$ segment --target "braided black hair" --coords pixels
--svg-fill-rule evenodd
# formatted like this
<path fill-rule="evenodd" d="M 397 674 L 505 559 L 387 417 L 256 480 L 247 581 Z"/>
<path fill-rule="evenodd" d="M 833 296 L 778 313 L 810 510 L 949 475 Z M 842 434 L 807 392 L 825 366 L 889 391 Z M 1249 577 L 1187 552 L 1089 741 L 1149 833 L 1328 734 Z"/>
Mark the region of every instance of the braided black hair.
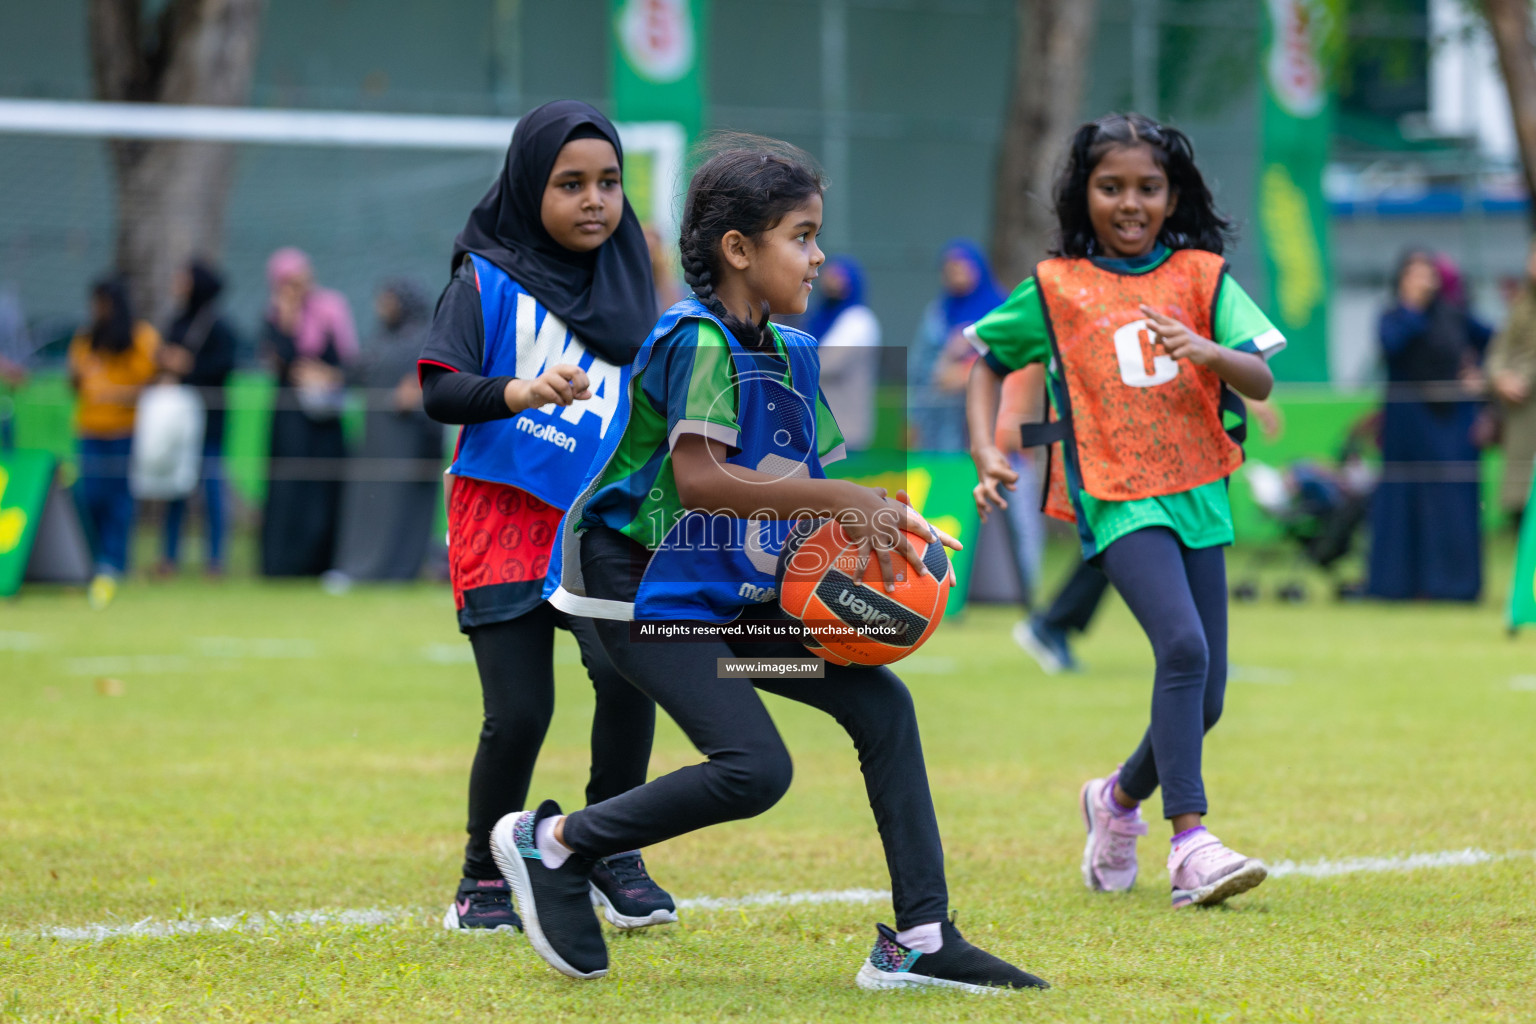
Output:
<path fill-rule="evenodd" d="M 771 348 L 773 343 L 767 304 L 763 303 L 759 321 L 742 320 L 728 310 L 713 290 L 721 271 L 720 239 L 733 229 L 754 240 L 811 197 L 823 193 L 825 185 L 819 169 L 809 155 L 790 144 L 758 136 L 734 133 L 713 137 L 706 145 L 714 152 L 693 175 L 685 202 L 679 242 L 679 252 L 686 282 L 700 301 L 729 328 L 734 336 L 749 348 Z"/>
<path fill-rule="evenodd" d="M 1160 230 L 1158 240 L 1172 249 L 1198 249 L 1221 254 L 1234 238 L 1233 223 L 1216 209 L 1214 199 L 1196 165 L 1191 141 L 1181 130 L 1159 124 L 1141 114 L 1113 114 L 1079 127 L 1071 140 L 1066 163 L 1055 185 L 1054 200 L 1060 234 L 1051 255 L 1082 258 L 1096 253 L 1098 245 L 1088 214 L 1088 182 L 1092 171 L 1111 149 L 1145 145 L 1168 178 L 1170 192 L 1178 199 L 1175 208 Z"/>

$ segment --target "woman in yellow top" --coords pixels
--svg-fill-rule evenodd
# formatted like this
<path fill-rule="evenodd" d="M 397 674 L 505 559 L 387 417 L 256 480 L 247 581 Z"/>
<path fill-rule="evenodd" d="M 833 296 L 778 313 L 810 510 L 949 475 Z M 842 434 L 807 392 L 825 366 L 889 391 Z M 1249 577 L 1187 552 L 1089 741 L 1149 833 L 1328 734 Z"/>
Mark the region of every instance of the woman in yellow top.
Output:
<path fill-rule="evenodd" d="M 76 487 L 76 500 L 90 537 L 97 572 L 90 591 L 93 605 L 101 606 L 110 601 L 118 578 L 126 571 L 134 508 L 128 482 L 128 467 L 138 394 L 159 372 L 157 358 L 161 338 L 150 324 L 133 320 L 125 286 L 119 279 L 105 279 L 94 284 L 91 295 L 91 323 L 72 339 L 68 354 L 69 381 L 77 396 L 75 427 L 79 456 L 79 477 Z"/>

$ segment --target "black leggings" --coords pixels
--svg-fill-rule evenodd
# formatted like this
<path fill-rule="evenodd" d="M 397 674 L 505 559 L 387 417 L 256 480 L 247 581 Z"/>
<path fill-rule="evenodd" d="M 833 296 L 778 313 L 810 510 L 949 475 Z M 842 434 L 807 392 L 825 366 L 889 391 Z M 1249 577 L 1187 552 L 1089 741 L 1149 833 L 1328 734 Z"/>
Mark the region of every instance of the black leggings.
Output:
<path fill-rule="evenodd" d="M 489 832 L 503 815 L 523 809 L 537 758 L 554 711 L 553 645 L 555 628 L 568 629 L 576 639 L 596 696 L 591 738 L 592 766 L 586 793 L 587 803 L 598 803 L 645 783 L 654 729 L 655 705 L 616 670 L 594 633 L 592 621 L 568 616 L 544 602 L 518 619 L 472 627 L 468 632 L 478 667 L 483 692 L 484 718 L 470 779 L 464 878 L 493 879 L 501 877 L 490 853 Z"/>
<path fill-rule="evenodd" d="M 597 634 L 619 670 L 666 711 L 707 759 L 569 815 L 562 832 L 567 846 L 591 858 L 646 846 L 714 824 L 756 816 L 774 805 L 788 789 L 793 771 L 790 756 L 755 688 L 822 709 L 837 720 L 854 740 L 891 878 L 898 929 L 944 920 L 948 903 L 942 848 L 927 779 L 915 711 L 907 688 L 889 668 L 827 665 L 823 680 L 717 679 L 717 658 L 735 656 L 769 658 L 810 656 L 796 643 L 631 642 L 629 621 L 596 620 Z M 581 547 L 583 575 L 592 598 L 633 600 L 632 566 L 645 552 L 617 532 L 597 527 L 584 535 Z M 764 608 L 765 615 L 781 614 L 773 604 Z"/>
<path fill-rule="evenodd" d="M 1169 528 L 1154 527 L 1135 531 L 1111 543 L 1102 556 L 1102 567 L 1150 639 L 1156 660 L 1150 725 L 1136 750 L 1124 763 L 1119 782 L 1127 794 L 1140 801 L 1162 785 L 1164 817 L 1208 811 L 1202 776 L 1202 738 L 1221 717 L 1227 673 L 1227 600 L 1223 548 L 1186 548 Z"/>

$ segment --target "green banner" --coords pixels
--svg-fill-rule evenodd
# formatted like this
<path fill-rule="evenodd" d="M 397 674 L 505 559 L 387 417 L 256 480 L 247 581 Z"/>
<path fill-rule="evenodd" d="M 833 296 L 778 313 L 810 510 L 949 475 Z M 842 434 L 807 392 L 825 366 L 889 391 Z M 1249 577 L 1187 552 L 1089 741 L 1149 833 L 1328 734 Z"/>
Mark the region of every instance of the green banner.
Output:
<path fill-rule="evenodd" d="M 612 23 L 612 91 L 616 121 L 671 121 L 681 123 L 691 141 L 703 127 L 704 55 L 707 36 L 707 0 L 610 0 Z"/>
<path fill-rule="evenodd" d="M 1536 479 L 1533 479 L 1531 497 L 1527 504 L 1528 512 L 1523 518 L 1509 603 L 1509 627 L 1512 632 L 1520 626 L 1536 624 Z"/>
<path fill-rule="evenodd" d="M 962 454 L 894 452 L 860 452 L 827 468 L 830 475 L 871 487 L 884 487 L 891 495 L 906 489 L 914 507 L 933 525 L 959 540 L 965 548 L 960 551 L 948 551 L 956 576 L 947 600 L 945 616 L 951 616 L 963 609 L 969 588 L 980 524 L 972 494 L 977 479 L 972 459 Z"/>
<path fill-rule="evenodd" d="M 1328 379 L 1328 313 L 1331 283 L 1328 213 L 1321 186 L 1328 157 L 1334 109 L 1327 41 L 1333 28 L 1329 0 L 1267 0 L 1262 62 L 1262 136 L 1256 204 L 1267 280 L 1265 311 L 1288 340 L 1287 353 L 1275 366 L 1285 380 L 1324 381 Z"/>
<path fill-rule="evenodd" d="M 55 458 L 48 452 L 29 450 L 0 451 L 0 597 L 12 596 L 19 590 L 47 499 L 55 468 Z"/>

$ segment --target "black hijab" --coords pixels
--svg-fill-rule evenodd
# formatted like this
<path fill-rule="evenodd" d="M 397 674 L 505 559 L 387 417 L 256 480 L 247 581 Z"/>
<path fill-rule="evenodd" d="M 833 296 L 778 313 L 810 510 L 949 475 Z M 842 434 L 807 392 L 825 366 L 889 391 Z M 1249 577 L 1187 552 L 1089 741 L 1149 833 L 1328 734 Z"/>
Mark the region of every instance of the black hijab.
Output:
<path fill-rule="evenodd" d="M 201 260 L 193 260 L 188 267 L 191 286 L 183 313 L 189 316 L 195 316 L 218 297 L 222 291 L 224 284 L 222 276 L 213 267 Z"/>
<path fill-rule="evenodd" d="M 607 241 L 591 253 L 577 253 L 560 246 L 543 226 L 540 212 L 544 190 L 560 149 L 574 136 L 602 137 L 612 144 L 622 167 L 623 153 L 616 129 L 605 116 L 585 102 L 562 100 L 545 104 L 518 120 L 501 175 L 473 211 L 454 244 L 450 273 L 468 252 L 479 255 L 499 267 L 573 331 L 585 346 L 609 363 L 626 365 L 653 328 L 657 314 L 649 251 L 639 222 L 626 196 L 619 226 Z"/>
<path fill-rule="evenodd" d="M 224 282 L 221 274 L 209 264 L 200 259 L 193 259 L 186 268 L 190 279 L 190 291 L 181 310 L 166 331 L 165 340 L 171 344 L 186 346 L 199 351 L 210 338 L 216 313 L 212 306 L 223 290 Z M 194 330 L 194 322 L 200 325 Z"/>

